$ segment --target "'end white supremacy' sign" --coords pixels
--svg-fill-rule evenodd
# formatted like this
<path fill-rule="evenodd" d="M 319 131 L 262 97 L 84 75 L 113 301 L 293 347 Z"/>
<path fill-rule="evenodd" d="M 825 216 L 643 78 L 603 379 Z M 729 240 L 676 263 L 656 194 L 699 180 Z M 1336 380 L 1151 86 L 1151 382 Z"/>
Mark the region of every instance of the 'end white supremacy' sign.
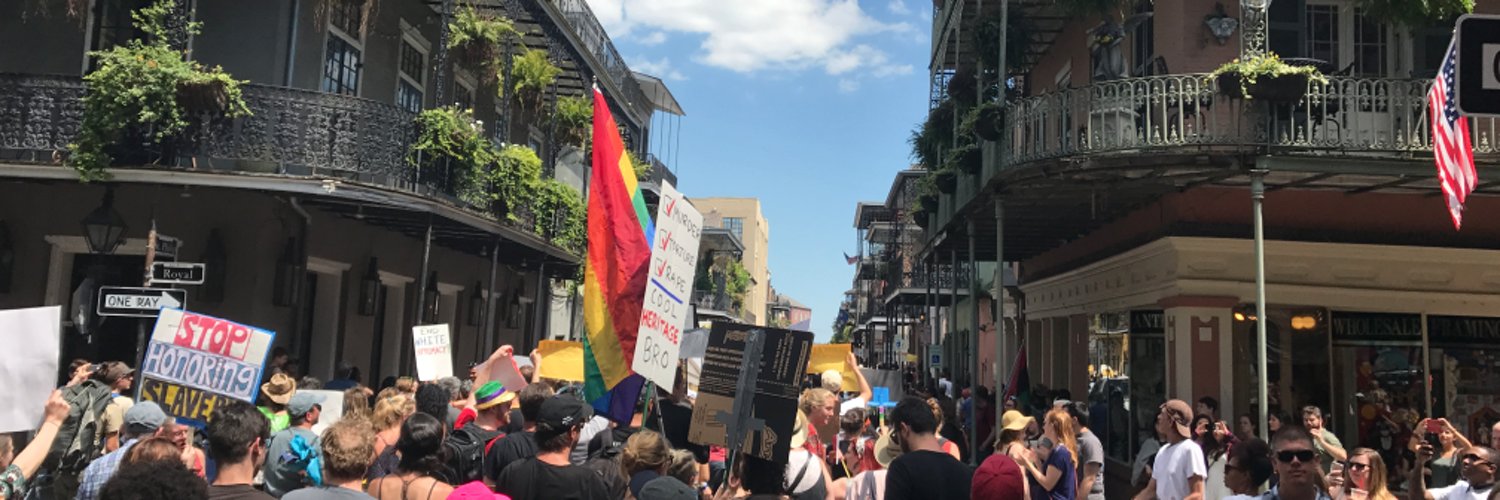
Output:
<path fill-rule="evenodd" d="M 657 215 L 648 278 L 632 366 L 633 371 L 664 387 L 672 387 L 675 379 L 682 332 L 688 312 L 702 230 L 703 216 L 669 183 L 663 182 Z"/>
<path fill-rule="evenodd" d="M 429 381 L 452 376 L 452 361 L 451 340 L 449 332 L 449 325 L 445 324 L 413 326 L 413 338 L 418 376 L 421 381 Z"/>

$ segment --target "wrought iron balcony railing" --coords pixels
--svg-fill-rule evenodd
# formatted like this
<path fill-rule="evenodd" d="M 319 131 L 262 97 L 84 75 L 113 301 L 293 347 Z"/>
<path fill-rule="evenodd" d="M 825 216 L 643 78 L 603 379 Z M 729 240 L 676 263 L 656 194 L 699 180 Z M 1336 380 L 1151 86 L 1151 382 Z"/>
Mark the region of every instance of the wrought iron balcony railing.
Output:
<path fill-rule="evenodd" d="M 1305 97 L 1295 104 L 1256 105 L 1259 101 L 1226 98 L 1219 93 L 1217 80 L 1204 73 L 1145 77 L 1098 83 L 1018 100 L 1008 105 L 1000 168 L 1010 168 L 1036 161 L 1072 156 L 1130 154 L 1153 151 L 1193 149 L 1206 151 L 1263 148 L 1275 153 L 1359 157 L 1389 156 L 1432 151 L 1426 96 L 1431 80 L 1366 78 L 1330 76 L 1328 83 L 1310 82 Z M 1496 153 L 1496 119 L 1471 117 L 1472 141 L 1477 154 Z"/>
<path fill-rule="evenodd" d="M 217 121 L 191 131 L 189 137 L 175 142 L 176 152 L 149 145 L 162 165 L 124 165 L 118 168 L 175 168 L 184 157 L 199 171 L 245 171 L 293 176 L 330 177 L 378 185 L 438 199 L 475 211 L 490 213 L 490 207 L 477 207 L 460 200 L 455 176 L 440 169 L 418 169 L 407 161 L 415 131 L 414 114 L 391 105 L 360 98 L 292 88 L 247 84 L 242 87 L 251 116 Z M 49 164 L 59 163 L 82 127 L 85 86 L 79 77 L 0 74 L 0 159 Z M 530 206 L 512 207 L 516 220 L 508 224 L 550 239 L 556 237 L 560 216 L 537 221 Z"/>
<path fill-rule="evenodd" d="M 624 94 L 623 98 L 638 109 L 647 107 L 649 102 L 644 93 L 636 83 L 632 72 L 613 44 L 607 33 L 593 13 L 585 0 L 551 0 L 574 30 L 587 49 L 603 66 L 609 77 L 618 84 Z"/>
<path fill-rule="evenodd" d="M 735 302 L 727 293 L 721 293 L 713 291 L 701 290 L 694 290 L 692 294 L 692 302 L 698 309 L 702 309 L 718 311 L 726 313 L 733 317 L 744 319 L 743 307 Z"/>
<path fill-rule="evenodd" d="M 899 260 L 891 263 L 885 278 L 887 284 L 886 291 L 892 293 L 898 293 L 903 289 L 926 289 L 930 286 L 936 289 L 938 293 L 944 293 L 955 286 L 966 292 L 969 286 L 971 274 L 970 267 L 967 262 L 961 262 L 956 269 L 949 265 L 925 266 L 915 262 L 910 262 L 903 266 Z"/>

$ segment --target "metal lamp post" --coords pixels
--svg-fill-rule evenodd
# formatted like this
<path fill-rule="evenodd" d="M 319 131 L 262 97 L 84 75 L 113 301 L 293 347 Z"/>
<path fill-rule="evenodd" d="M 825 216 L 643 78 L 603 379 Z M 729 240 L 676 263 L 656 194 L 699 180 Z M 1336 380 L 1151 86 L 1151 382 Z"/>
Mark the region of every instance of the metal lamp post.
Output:
<path fill-rule="evenodd" d="M 1240 0 L 1242 18 L 1240 24 L 1242 28 L 1240 31 L 1241 41 L 1240 57 L 1244 59 L 1262 56 L 1267 52 L 1267 13 L 1272 0 Z"/>
<path fill-rule="evenodd" d="M 106 190 L 101 205 L 85 216 L 80 222 L 83 227 L 86 240 L 91 251 L 95 254 L 107 255 L 113 253 L 123 240 L 123 236 L 129 228 L 121 215 L 113 208 L 114 192 L 112 187 Z"/>

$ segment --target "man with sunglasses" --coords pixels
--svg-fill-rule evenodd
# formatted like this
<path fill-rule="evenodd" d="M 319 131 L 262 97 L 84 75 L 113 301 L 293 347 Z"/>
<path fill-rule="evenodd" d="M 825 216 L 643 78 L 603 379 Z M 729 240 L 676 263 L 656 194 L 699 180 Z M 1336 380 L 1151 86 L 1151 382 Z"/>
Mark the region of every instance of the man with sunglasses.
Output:
<path fill-rule="evenodd" d="M 1462 461 L 1461 472 L 1462 479 L 1452 486 L 1428 490 L 1425 486 L 1424 467 L 1413 467 L 1409 477 L 1408 500 L 1487 500 L 1495 488 L 1497 465 L 1500 459 L 1493 448 L 1474 446 L 1461 451 L 1459 455 Z M 1433 459 L 1434 449 L 1428 444 L 1424 442 L 1419 445 L 1417 452 L 1417 463 L 1424 464 Z"/>
<path fill-rule="evenodd" d="M 1326 489 L 1322 488 L 1318 479 L 1322 474 L 1322 468 L 1318 460 L 1319 453 L 1315 447 L 1313 438 L 1305 429 L 1295 426 L 1286 426 L 1276 433 L 1273 439 L 1273 449 L 1272 456 L 1276 473 L 1279 480 L 1277 485 L 1259 498 L 1263 500 L 1326 500 L 1330 498 Z"/>
<path fill-rule="evenodd" d="M 1204 496 L 1204 481 L 1207 476 L 1206 461 L 1200 446 L 1190 438 L 1189 424 L 1192 418 L 1192 408 L 1185 401 L 1174 399 L 1162 405 L 1156 419 L 1156 432 L 1167 441 L 1159 450 L 1152 466 L 1152 478 L 1134 500 L 1202 500 Z"/>

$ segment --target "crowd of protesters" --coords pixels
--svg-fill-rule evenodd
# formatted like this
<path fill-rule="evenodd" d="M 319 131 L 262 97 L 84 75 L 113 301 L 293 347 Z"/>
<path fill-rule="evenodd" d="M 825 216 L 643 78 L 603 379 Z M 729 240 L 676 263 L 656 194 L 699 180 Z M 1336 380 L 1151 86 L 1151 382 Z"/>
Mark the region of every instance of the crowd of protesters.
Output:
<path fill-rule="evenodd" d="M 925 389 L 909 377 L 898 401 L 881 404 L 852 353 L 846 368 L 809 376 L 800 395 L 784 464 L 749 455 L 728 458 L 723 448 L 689 442 L 695 399 L 682 372 L 670 391 L 659 387 L 640 397 L 630 422 L 614 422 L 594 413 L 577 384 L 538 378 L 531 366 L 517 368 L 513 379 L 529 382 L 518 390 L 491 379 L 494 367 L 516 367 L 513 350 L 507 345 L 471 369 L 467 380 L 448 378 L 422 383 L 410 378 L 387 378 L 377 390 L 364 386 L 357 368 L 344 364 L 327 384 L 296 374 L 284 352 L 273 353 L 257 406 L 237 401 L 219 404 L 201 430 L 176 421 L 154 402 L 130 399 L 136 373 L 123 363 L 73 362 L 65 385 L 43 403 L 43 422 L 24 442 L 0 435 L 0 499 L 136 500 L 236 500 L 639 499 L 721 500 L 747 498 L 834 500 L 972 499 L 1101 500 L 1105 498 L 1243 500 L 1444 500 L 1493 499 L 1500 454 L 1467 438 L 1444 419 L 1422 420 L 1406 452 L 1395 456 L 1368 448 L 1346 448 L 1327 426 L 1326 415 L 1317 407 L 1302 408 L 1298 419 L 1272 412 L 1269 443 L 1258 438 L 1257 418 L 1241 414 L 1232 424 L 1219 418 L 1216 400 L 1168 401 L 1155 413 L 1155 439 L 1138 456 L 1141 481 L 1124 491 L 1107 491 L 1104 446 L 1090 428 L 1090 406 L 1056 390 L 1050 404 L 959 388 L 942 373 Z M 342 396 L 342 413 L 324 426 L 323 392 L 320 387 Z"/>

